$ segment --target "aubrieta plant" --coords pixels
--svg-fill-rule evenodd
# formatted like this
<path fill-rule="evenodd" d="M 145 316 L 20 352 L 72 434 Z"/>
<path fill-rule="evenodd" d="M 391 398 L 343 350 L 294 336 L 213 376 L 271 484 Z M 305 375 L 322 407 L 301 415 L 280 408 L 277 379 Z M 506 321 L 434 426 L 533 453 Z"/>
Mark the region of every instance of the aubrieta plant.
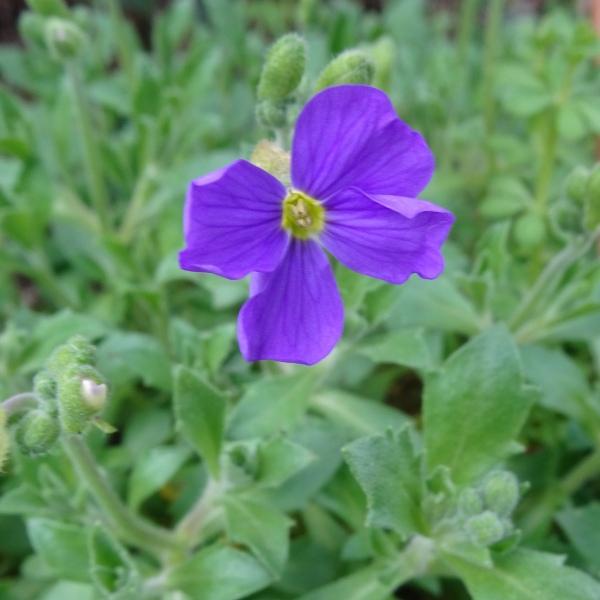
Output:
<path fill-rule="evenodd" d="M 176 0 L 160 11 L 144 11 L 144 3 L 112 0 L 68 6 L 63 0 L 30 0 L 17 25 L 21 45 L 0 45 L 0 541 L 0 596 L 1 600 L 600 600 L 600 174 L 597 139 L 600 132 L 600 44 L 585 12 L 564 1 L 530 15 L 531 3 L 463 0 L 453 9 L 423 0 L 389 0 L 374 11 L 355 1 L 279 0 Z"/>
<path fill-rule="evenodd" d="M 434 158 L 422 137 L 397 118 L 392 104 L 382 91 L 363 85 L 340 85 L 321 92 L 309 101 L 298 118 L 292 143 L 290 187 L 243 159 L 192 182 L 188 192 L 184 224 L 187 247 L 180 253 L 180 264 L 186 270 L 210 272 L 234 279 L 253 274 L 250 300 L 243 305 L 238 320 L 238 341 L 246 360 L 269 360 L 313 364 L 327 356 L 342 335 L 344 316 L 342 304 L 324 248 L 354 271 L 397 284 L 405 282 L 414 272 L 430 280 L 440 275 L 444 267 L 440 250 L 454 219 L 448 210 L 414 198 L 424 189 L 433 174 Z"/>

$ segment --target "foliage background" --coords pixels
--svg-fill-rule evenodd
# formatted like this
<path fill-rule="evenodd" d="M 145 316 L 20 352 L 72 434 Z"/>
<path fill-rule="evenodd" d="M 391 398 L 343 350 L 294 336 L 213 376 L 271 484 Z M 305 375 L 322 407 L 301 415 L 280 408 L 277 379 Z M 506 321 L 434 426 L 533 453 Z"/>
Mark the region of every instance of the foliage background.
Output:
<path fill-rule="evenodd" d="M 386 599 L 599 599 L 600 485 L 600 269 L 598 265 L 599 174 L 574 168 L 592 169 L 600 126 L 598 43 L 584 12 L 568 1 L 536 7 L 518 2 L 464 0 L 454 3 L 391 0 L 372 10 L 353 2 L 175 1 L 155 12 L 142 5 L 96 2 L 67 9 L 57 0 L 36 0 L 20 18 L 18 42 L 0 47 L 0 398 L 28 390 L 53 350 L 78 333 L 97 344 L 97 367 L 109 383 L 110 397 L 102 416 L 117 432 L 88 429 L 84 440 L 129 513 L 170 531 L 205 498 L 183 556 L 156 557 L 107 515 L 77 471 L 66 433 L 44 456 L 32 456 L 19 434 L 19 416 L 10 419 L 11 456 L 0 479 L 0 599 L 188 597 L 207 600 L 311 598 Z M 250 152 L 257 141 L 272 134 L 255 124 L 255 91 L 268 44 L 292 29 L 307 39 L 307 72 L 292 106 L 299 109 L 327 61 L 347 48 L 360 48 L 374 65 L 374 84 L 389 92 L 401 118 L 424 133 L 438 160 L 436 176 L 424 196 L 455 211 L 458 220 L 446 249 L 447 272 L 435 283 L 416 279 L 398 288 L 336 269 L 347 312 L 345 338 L 330 359 L 312 369 L 276 364 L 245 364 L 237 350 L 233 323 L 248 284 L 178 270 L 183 196 L 187 181 Z M 469 489 L 481 500 L 487 480 L 500 469 L 526 483 L 518 509 L 492 503 L 493 523 L 474 521 L 461 503 Z M 69 61 L 48 40 L 48 19 L 63 18 L 83 32 L 82 46 Z M 141 23 L 124 19 L 123 7 Z M 568 567 L 549 554 L 566 556 Z"/>

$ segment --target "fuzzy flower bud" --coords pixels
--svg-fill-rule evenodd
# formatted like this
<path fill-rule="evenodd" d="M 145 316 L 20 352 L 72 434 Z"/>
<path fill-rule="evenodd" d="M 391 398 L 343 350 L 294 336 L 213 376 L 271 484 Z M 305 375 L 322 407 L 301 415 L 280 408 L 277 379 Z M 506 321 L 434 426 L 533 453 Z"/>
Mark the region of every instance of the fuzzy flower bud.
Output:
<path fill-rule="evenodd" d="M 472 517 L 467 521 L 465 525 L 468 536 L 473 543 L 479 546 L 487 547 L 501 540 L 505 534 L 505 527 L 498 515 L 491 511 L 485 511 L 482 513 Z"/>
<path fill-rule="evenodd" d="M 45 27 L 45 37 L 46 43 L 51 54 L 56 60 L 63 61 L 72 59 L 78 55 L 85 41 L 85 37 L 83 31 L 75 24 L 69 20 L 53 17 L 47 20 Z"/>
<path fill-rule="evenodd" d="M 386 36 L 379 39 L 372 47 L 371 52 L 374 63 L 374 77 L 373 82 L 376 87 L 385 88 L 389 87 L 391 79 L 393 63 L 396 52 L 395 43 L 391 37 Z"/>
<path fill-rule="evenodd" d="M 53 402 L 56 396 L 56 381 L 48 371 L 43 370 L 36 375 L 33 382 L 33 391 L 42 399 L 46 402 Z"/>
<path fill-rule="evenodd" d="M 101 410 L 105 403 L 107 393 L 107 389 L 99 374 L 92 366 L 74 366 L 60 377 L 58 384 L 58 396 L 60 417 L 63 429 L 70 433 L 79 433 L 84 430 L 92 418 Z"/>
<path fill-rule="evenodd" d="M 86 379 L 81 380 L 81 392 L 84 402 L 91 408 L 99 412 L 105 405 L 107 394 L 107 387 L 105 383 L 98 383 L 91 379 L 86 378 Z"/>
<path fill-rule="evenodd" d="M 589 177 L 586 193 L 585 206 L 585 226 L 590 230 L 594 230 L 600 226 L 600 165 L 597 165 Z"/>
<path fill-rule="evenodd" d="M 500 471 L 490 475 L 483 485 L 483 493 L 486 505 L 488 509 L 503 517 L 510 515 L 518 503 L 519 497 L 519 484 L 517 479 L 512 473 L 505 471 Z"/>
<path fill-rule="evenodd" d="M 299 85 L 304 74 L 306 55 L 306 44 L 302 37 L 294 33 L 290 33 L 283 36 L 271 47 L 267 55 L 258 86 L 258 99 L 274 102 L 282 101 L 292 94 Z"/>
<path fill-rule="evenodd" d="M 21 37 L 27 42 L 34 45 L 34 46 L 43 48 L 45 45 L 45 23 L 46 19 L 41 15 L 31 12 L 24 12 L 19 19 L 18 26 Z"/>
<path fill-rule="evenodd" d="M 28 0 L 28 4 L 35 12 L 45 16 L 68 16 L 69 12 L 68 9 L 63 0 Z"/>
<path fill-rule="evenodd" d="M 345 83 L 366 84 L 371 83 L 374 73 L 374 65 L 372 60 L 366 52 L 356 49 L 352 49 L 343 52 L 336 57 L 324 68 L 319 77 L 316 86 L 317 90 L 336 85 Z"/>
<path fill-rule="evenodd" d="M 256 117 L 258 122 L 264 127 L 282 128 L 286 126 L 288 121 L 288 103 L 284 101 L 276 102 L 269 100 L 263 100 L 258 103 L 256 109 Z"/>
<path fill-rule="evenodd" d="M 8 456 L 9 448 L 9 434 L 8 429 L 6 425 L 6 413 L 0 408 L 0 472 L 1 472 Z"/>
<path fill-rule="evenodd" d="M 575 202 L 582 202 L 584 198 L 588 184 L 590 173 L 585 167 L 579 166 L 574 169 L 571 172 L 568 176 L 565 183 L 565 190 L 568 197 Z"/>
<path fill-rule="evenodd" d="M 515 240 L 521 249 L 526 250 L 530 250 L 539 246 L 546 239 L 546 226 L 542 217 L 535 213 L 527 213 L 518 218 L 514 226 L 513 233 Z"/>
<path fill-rule="evenodd" d="M 480 492 L 472 488 L 467 488 L 460 493 L 458 500 L 458 508 L 462 515 L 469 516 L 473 516 L 482 512 L 484 508 L 483 501 Z"/>
<path fill-rule="evenodd" d="M 36 409 L 29 412 L 20 422 L 16 434 L 16 440 L 20 449 L 24 454 L 36 456 L 46 454 L 52 447 L 55 443 L 59 435 L 60 430 L 56 418 L 43 410 Z"/>
<path fill-rule="evenodd" d="M 275 176 L 286 185 L 290 185 L 290 154 L 275 144 L 267 140 L 261 140 L 255 147 L 250 158 L 251 162 Z"/>

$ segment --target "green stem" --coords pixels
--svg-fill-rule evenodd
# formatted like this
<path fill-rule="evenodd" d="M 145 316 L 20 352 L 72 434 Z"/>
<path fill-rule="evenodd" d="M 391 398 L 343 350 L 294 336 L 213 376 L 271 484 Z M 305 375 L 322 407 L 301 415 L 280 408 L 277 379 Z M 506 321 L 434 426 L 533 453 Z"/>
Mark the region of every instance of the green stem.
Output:
<path fill-rule="evenodd" d="M 553 109 L 545 117 L 543 124 L 539 165 L 536 186 L 536 207 L 540 216 L 545 217 L 548 203 L 553 173 L 555 164 L 558 133 L 556 123 L 556 115 Z"/>
<path fill-rule="evenodd" d="M 7 417 L 9 417 L 16 414 L 38 406 L 39 402 L 38 396 L 32 392 L 24 392 L 12 396 L 0 403 L 0 410 L 5 413 Z"/>
<path fill-rule="evenodd" d="M 221 483 L 213 479 L 209 479 L 203 491 L 198 499 L 187 514 L 183 517 L 177 526 L 176 531 L 176 536 L 189 548 L 196 545 L 199 535 L 215 506 L 215 504 L 222 492 L 222 487 Z"/>
<path fill-rule="evenodd" d="M 498 42 L 500 36 L 502 20 L 504 12 L 504 0 L 491 0 L 487 11 L 485 31 L 483 71 L 483 90 L 484 116 L 485 128 L 488 136 L 494 133 L 495 125 L 495 109 L 496 107 L 494 95 L 495 68 L 497 61 Z"/>
<path fill-rule="evenodd" d="M 75 110 L 74 118 L 79 131 L 82 146 L 84 167 L 88 184 L 90 196 L 101 223 L 106 226 L 109 222 L 109 198 L 105 182 L 102 175 L 101 161 L 89 111 L 89 107 L 77 69 L 74 64 L 69 64 L 67 68 L 68 77 L 71 85 Z"/>
<path fill-rule="evenodd" d="M 150 164 L 144 170 L 142 174 L 136 183 L 132 198 L 122 222 L 120 233 L 122 240 L 126 243 L 131 241 L 140 220 L 140 213 L 151 191 L 157 176 L 157 170 L 155 166 Z"/>
<path fill-rule="evenodd" d="M 589 235 L 583 236 L 574 240 L 560 252 L 553 257 L 519 305 L 509 320 L 509 324 L 512 330 L 518 332 L 520 328 L 530 317 L 534 313 L 538 312 L 538 305 L 545 296 L 550 294 L 554 286 L 567 270 L 571 266 L 587 252 L 600 237 L 600 228 Z"/>
<path fill-rule="evenodd" d="M 169 531 L 146 522 L 128 509 L 119 498 L 98 466 L 92 453 L 79 435 L 65 435 L 63 439 L 63 446 L 70 460 L 91 494 L 105 515 L 116 535 L 126 542 L 143 550 L 150 552 L 160 559 L 169 551 L 180 553 L 182 548 L 175 538 Z"/>
<path fill-rule="evenodd" d="M 531 533 L 539 532 L 543 528 L 548 525 L 552 519 L 554 513 L 576 492 L 587 482 L 591 479 L 600 476 L 600 447 L 598 447 L 590 454 L 580 462 L 560 481 L 558 485 L 549 490 L 542 498 L 536 509 L 530 512 L 523 526 L 526 532 Z"/>
<path fill-rule="evenodd" d="M 120 63 L 126 74 L 131 97 L 134 95 L 136 82 L 133 55 L 127 39 L 127 35 L 126 22 L 123 16 L 118 0 L 108 0 L 108 7 L 113 30 L 116 40 L 119 56 Z"/>

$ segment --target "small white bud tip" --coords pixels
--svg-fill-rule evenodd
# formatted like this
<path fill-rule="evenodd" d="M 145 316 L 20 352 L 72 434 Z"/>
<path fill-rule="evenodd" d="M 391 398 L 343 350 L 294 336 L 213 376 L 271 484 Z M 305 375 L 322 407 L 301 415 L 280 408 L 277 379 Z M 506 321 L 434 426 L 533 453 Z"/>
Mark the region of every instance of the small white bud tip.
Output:
<path fill-rule="evenodd" d="M 81 382 L 81 390 L 82 396 L 87 405 L 94 409 L 99 410 L 103 409 L 107 396 L 107 388 L 106 384 L 102 383 L 99 384 L 91 379 L 83 379 Z"/>

